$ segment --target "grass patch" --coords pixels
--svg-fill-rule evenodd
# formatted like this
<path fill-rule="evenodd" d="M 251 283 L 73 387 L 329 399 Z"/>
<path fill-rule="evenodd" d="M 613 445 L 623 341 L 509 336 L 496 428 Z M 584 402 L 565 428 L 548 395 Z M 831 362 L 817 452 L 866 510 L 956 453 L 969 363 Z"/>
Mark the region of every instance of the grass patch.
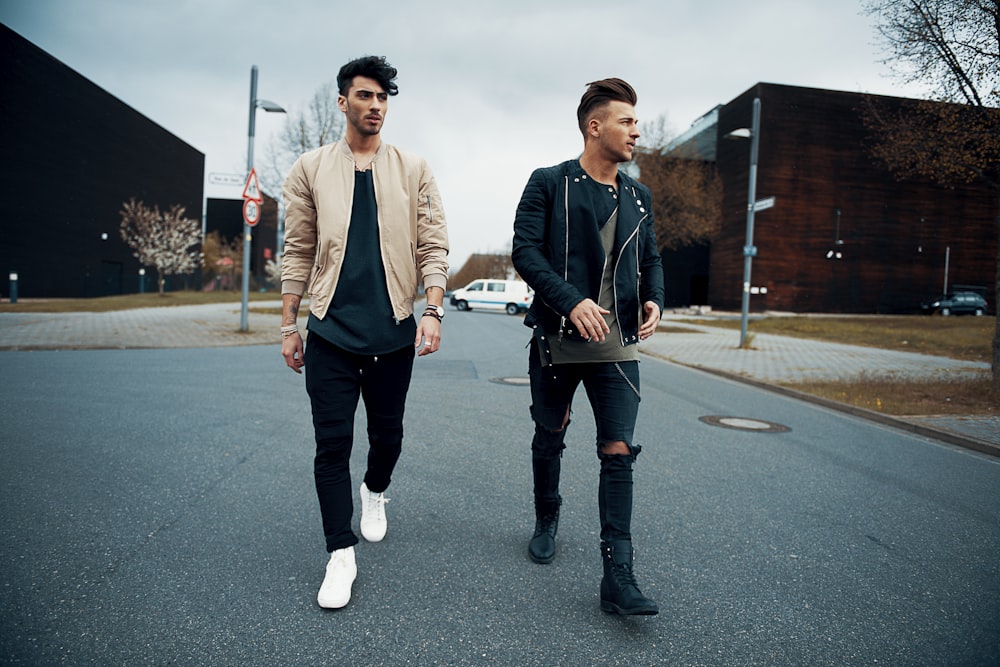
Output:
<path fill-rule="evenodd" d="M 82 299 L 20 300 L 16 304 L 0 303 L 0 313 L 57 313 L 80 312 L 106 312 L 138 308 L 225 303 L 231 303 L 239 307 L 242 303 L 242 293 L 238 291 L 175 291 L 162 294 L 156 293 L 131 294 Z M 276 292 L 248 292 L 248 302 L 258 301 L 281 300 L 281 295 Z"/>
<path fill-rule="evenodd" d="M 802 383 L 781 383 L 786 387 L 831 400 L 882 413 L 899 416 L 940 415 L 970 415 L 993 416 L 1000 415 L 1000 395 L 993 391 L 989 373 L 977 377 L 953 378 L 907 379 L 862 376 L 850 381 L 817 381 Z"/>
<path fill-rule="evenodd" d="M 942 356 L 969 361 L 991 362 L 992 356 L 992 341 L 997 321 L 992 317 L 878 316 L 787 316 L 754 319 L 749 322 L 748 331 L 754 334 L 773 334 L 830 341 L 840 343 Z M 690 321 L 695 324 L 733 329 L 740 329 L 739 319 L 703 319 Z"/>

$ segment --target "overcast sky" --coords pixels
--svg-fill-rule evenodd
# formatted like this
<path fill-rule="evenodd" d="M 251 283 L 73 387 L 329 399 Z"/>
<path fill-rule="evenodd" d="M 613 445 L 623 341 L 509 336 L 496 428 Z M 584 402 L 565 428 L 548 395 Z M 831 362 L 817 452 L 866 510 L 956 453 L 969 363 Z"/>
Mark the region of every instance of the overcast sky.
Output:
<path fill-rule="evenodd" d="M 453 271 L 473 252 L 502 251 L 509 243 L 514 209 L 531 170 L 576 156 L 583 146 L 574 111 L 587 82 L 612 75 L 626 79 L 638 90 L 640 122 L 664 115 L 676 134 L 718 104 L 730 101 L 759 81 L 850 91 L 900 95 L 920 94 L 898 86 L 888 75 L 871 20 L 856 0 L 636 0 L 627 3 L 555 0 L 507 0 L 503 2 L 386 0 L 372 3 L 319 0 L 0 0 L 1 22 L 205 154 L 206 196 L 239 198 L 241 189 L 207 184 L 208 173 L 242 173 L 245 169 L 251 65 L 259 66 L 258 96 L 292 109 L 302 109 L 321 85 L 334 80 L 341 63 L 365 54 L 385 55 L 399 71 L 399 95 L 391 99 L 382 138 L 427 158 L 439 183 L 449 223 Z M 285 116 L 258 111 L 255 152 L 258 157 Z"/>

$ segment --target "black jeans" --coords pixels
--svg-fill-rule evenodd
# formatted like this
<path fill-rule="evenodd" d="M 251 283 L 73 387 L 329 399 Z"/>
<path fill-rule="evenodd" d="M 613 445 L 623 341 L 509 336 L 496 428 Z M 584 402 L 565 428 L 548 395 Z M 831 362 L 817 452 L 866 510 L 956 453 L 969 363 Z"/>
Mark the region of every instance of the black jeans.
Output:
<path fill-rule="evenodd" d="M 410 382 L 415 351 L 410 346 L 388 354 L 373 356 L 353 354 L 335 346 L 310 331 L 304 353 L 306 388 L 311 401 L 316 444 L 314 472 L 327 550 L 331 551 L 358 544 L 358 539 L 351 527 L 354 506 L 350 470 L 350 460 L 353 443 L 354 422 L 359 396 L 363 398 L 367 415 L 369 446 L 364 482 L 371 492 L 382 492 L 388 487 L 401 450 L 405 401 Z"/>
<path fill-rule="evenodd" d="M 564 364 L 542 367 L 535 342 L 529 346 L 529 372 L 532 402 L 531 415 L 537 425 L 549 431 L 560 430 L 579 383 L 583 384 L 593 411 L 597 429 L 597 446 L 616 441 L 623 441 L 631 448 L 640 399 L 640 389 L 638 361 Z"/>
<path fill-rule="evenodd" d="M 638 361 L 564 364 L 551 366 L 541 366 L 536 341 L 529 346 L 529 372 L 532 399 L 531 414 L 535 424 L 532 452 L 534 491 L 536 511 L 552 511 L 562 503 L 559 491 L 560 463 L 568 422 L 567 418 L 577 386 L 583 384 L 593 411 L 596 424 L 596 446 L 601 469 L 598 493 L 602 540 L 631 540 L 632 467 L 641 447 L 632 442 L 640 398 Z M 629 455 L 606 454 L 600 449 L 604 444 L 623 440 L 629 450 Z"/>

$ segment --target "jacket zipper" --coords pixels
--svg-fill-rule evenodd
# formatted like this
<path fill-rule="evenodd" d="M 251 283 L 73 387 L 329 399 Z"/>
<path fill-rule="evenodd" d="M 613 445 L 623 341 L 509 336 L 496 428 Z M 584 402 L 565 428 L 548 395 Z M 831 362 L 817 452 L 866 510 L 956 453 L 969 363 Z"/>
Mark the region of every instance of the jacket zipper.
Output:
<path fill-rule="evenodd" d="M 615 265 L 613 274 L 613 287 L 616 318 L 619 324 L 619 334 L 622 346 L 625 347 L 624 330 L 621 325 L 621 321 L 618 306 L 617 279 L 617 271 L 621 263 L 621 259 L 629 244 L 637 236 L 643 222 L 647 216 L 643 216 L 640 220 L 635 229 L 629 236 L 624 243 L 619 253 L 618 260 Z M 638 243 L 635 244 L 637 274 L 641 275 L 638 262 Z M 637 299 L 640 301 L 640 314 L 642 306 L 637 283 L 636 290 Z M 641 317 L 637 324 L 641 322 Z"/>
<path fill-rule="evenodd" d="M 569 235 L 569 226 L 568 203 L 569 195 L 568 191 L 569 187 L 569 177 L 564 175 L 564 214 L 565 218 L 564 223 L 565 232 L 564 249 L 564 280 L 568 282 Z M 558 339 L 561 342 L 566 324 L 566 316 L 561 316 Z"/>

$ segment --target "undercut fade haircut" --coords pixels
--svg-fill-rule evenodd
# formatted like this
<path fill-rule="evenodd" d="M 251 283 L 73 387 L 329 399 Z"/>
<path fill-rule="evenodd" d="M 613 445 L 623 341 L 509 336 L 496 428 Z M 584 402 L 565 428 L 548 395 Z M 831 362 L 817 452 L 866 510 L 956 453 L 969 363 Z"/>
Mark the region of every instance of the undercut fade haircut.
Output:
<path fill-rule="evenodd" d="M 346 96 L 354 78 L 360 76 L 372 79 L 378 82 L 386 93 L 391 96 L 398 95 L 398 87 L 394 81 L 397 75 L 397 69 L 391 66 L 384 56 L 365 56 L 351 61 L 341 67 L 337 76 L 338 94 Z"/>
<path fill-rule="evenodd" d="M 613 101 L 619 101 L 635 106 L 637 102 L 637 94 L 630 84 L 619 78 L 607 78 L 587 84 L 588 88 L 583 95 L 577 110 L 578 124 L 581 132 L 586 138 L 587 132 L 587 123 L 593 116 L 595 111 Z"/>

